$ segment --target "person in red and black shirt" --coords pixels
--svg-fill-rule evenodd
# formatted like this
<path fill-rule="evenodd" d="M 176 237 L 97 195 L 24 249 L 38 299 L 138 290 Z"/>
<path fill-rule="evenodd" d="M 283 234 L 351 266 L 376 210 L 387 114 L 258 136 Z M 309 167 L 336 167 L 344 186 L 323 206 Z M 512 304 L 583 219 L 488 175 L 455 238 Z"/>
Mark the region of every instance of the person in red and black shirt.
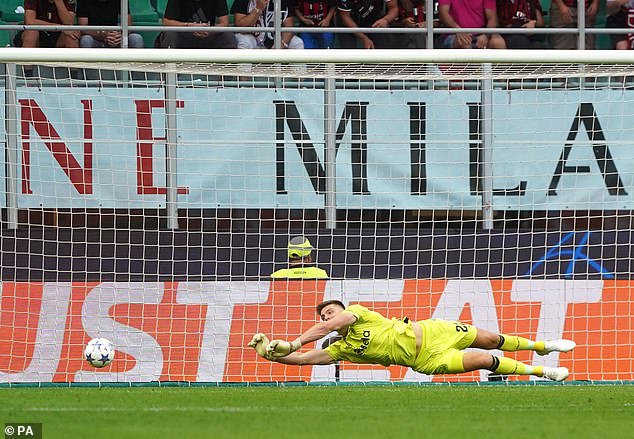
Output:
<path fill-rule="evenodd" d="M 544 27 L 544 21 L 542 8 L 539 0 L 497 0 L 497 14 L 500 27 L 528 29 L 540 27 Z M 526 49 L 541 48 L 541 35 L 532 35 L 524 33 L 516 34 L 502 34 L 508 49 Z"/>
<path fill-rule="evenodd" d="M 421 28 L 421 33 L 394 33 L 393 38 L 393 48 L 416 49 L 422 49 L 426 48 L 426 35 L 422 29 L 427 27 L 426 18 L 426 0 L 398 0 L 398 18 L 393 22 L 392 27 L 411 28 Z M 433 18 L 434 22 L 434 28 L 439 27 L 439 22 L 437 14 L 438 1 L 434 0 L 435 13 Z"/>
<path fill-rule="evenodd" d="M 577 8 L 578 0 L 553 0 L 551 6 L 550 12 L 551 16 L 550 22 L 550 26 L 554 28 L 577 28 L 578 14 Z M 552 49 L 578 49 L 578 35 L 574 34 L 554 34 L 550 36 L 551 42 Z M 585 6 L 585 27 L 593 27 L 599 7 L 599 0 L 584 0 Z M 585 43 L 585 49 L 594 49 L 594 35 L 590 34 L 586 34 Z"/>
<path fill-rule="evenodd" d="M 330 27 L 336 10 L 336 0 L 297 0 L 295 11 L 296 16 L 301 23 L 307 27 Z M 304 32 L 299 34 L 304 43 L 304 49 L 325 49 L 332 48 L 334 43 L 334 33 L 330 32 L 322 33 L 316 33 Z"/>
<path fill-rule="evenodd" d="M 388 28 L 398 15 L 398 7 L 397 0 L 338 0 L 338 16 L 343 27 L 356 28 L 361 27 Z M 363 48 L 368 49 L 387 49 L 392 48 L 392 35 L 387 33 L 369 33 L 357 32 L 353 34 L 348 34 L 344 33 L 340 34 L 340 42 L 342 48 L 357 48 L 357 39 Z"/>
<path fill-rule="evenodd" d="M 24 0 L 24 7 L 25 11 L 24 18 L 25 25 L 51 26 L 60 25 L 73 25 L 75 21 L 75 0 Z M 78 47 L 80 34 L 78 31 L 48 31 L 26 30 L 16 35 L 15 45 L 25 47 L 43 47 L 47 48 L 56 47 L 74 48 Z"/>
<path fill-rule="evenodd" d="M 625 34 L 613 34 L 609 36 L 612 44 L 612 48 L 619 50 L 629 50 L 634 49 L 634 0 L 606 0 L 606 10 L 608 14 L 606 25 L 607 28 L 632 28 L 632 32 Z"/>

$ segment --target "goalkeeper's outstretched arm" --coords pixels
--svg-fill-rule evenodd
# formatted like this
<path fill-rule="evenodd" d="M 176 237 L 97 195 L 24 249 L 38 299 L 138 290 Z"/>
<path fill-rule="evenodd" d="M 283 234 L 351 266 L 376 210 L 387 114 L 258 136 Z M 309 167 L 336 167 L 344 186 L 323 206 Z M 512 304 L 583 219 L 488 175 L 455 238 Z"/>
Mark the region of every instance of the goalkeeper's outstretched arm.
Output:
<path fill-rule="evenodd" d="M 357 317 L 351 313 L 342 312 L 335 317 L 317 324 L 312 327 L 298 338 L 290 342 L 277 339 L 270 342 L 266 348 L 268 356 L 275 359 L 286 356 L 300 349 L 302 345 L 318 340 L 330 333 L 334 331 L 344 332 L 349 326 L 355 322 Z M 303 363 L 306 364 L 314 364 L 312 363 Z"/>
<path fill-rule="evenodd" d="M 268 360 L 293 365 L 324 365 L 333 363 L 334 361 L 324 350 L 313 350 L 303 353 L 294 352 L 285 356 L 277 356 L 269 354 L 266 349 L 269 343 L 269 341 L 265 334 L 259 333 L 254 335 L 248 346 L 254 348 L 259 356 Z"/>
<path fill-rule="evenodd" d="M 314 325 L 298 338 L 302 345 L 308 343 L 319 340 L 334 331 L 339 331 L 351 325 L 356 321 L 357 317 L 351 313 L 348 312 L 342 313 L 330 320 L 321 322 Z"/>
<path fill-rule="evenodd" d="M 299 365 L 321 365 L 330 364 L 335 361 L 323 350 L 312 350 L 301 354 L 296 352 L 302 345 L 322 338 L 333 331 L 337 331 L 343 334 L 347 329 L 351 325 L 356 321 L 357 317 L 351 313 L 341 312 L 331 318 L 332 313 L 327 317 L 322 316 L 324 321 L 313 326 L 299 337 L 291 342 L 283 340 L 274 340 L 269 342 L 267 337 L 263 333 L 255 334 L 249 346 L 254 348 L 260 356 L 271 361 L 275 361 L 286 364 Z"/>
<path fill-rule="evenodd" d="M 298 352 L 294 352 L 288 355 L 280 357 L 271 358 L 269 360 L 290 365 L 327 365 L 336 362 L 326 352 L 325 350 L 311 350 L 303 353 Z"/>

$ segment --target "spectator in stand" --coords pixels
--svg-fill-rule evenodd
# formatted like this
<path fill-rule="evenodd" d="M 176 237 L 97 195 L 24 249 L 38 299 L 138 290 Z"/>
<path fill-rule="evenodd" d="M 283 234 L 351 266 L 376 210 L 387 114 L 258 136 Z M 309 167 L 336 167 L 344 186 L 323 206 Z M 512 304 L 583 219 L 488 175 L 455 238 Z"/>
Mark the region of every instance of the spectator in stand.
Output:
<path fill-rule="evenodd" d="M 441 23 L 447 27 L 452 28 L 497 28 L 498 24 L 495 0 L 439 0 L 439 15 Z M 470 48 L 487 49 L 505 49 L 506 45 L 504 39 L 498 34 L 473 34 L 465 32 L 446 35 L 442 40 L 442 48 L 453 48 L 466 49 Z"/>
<path fill-rule="evenodd" d="M 606 8 L 608 15 L 606 22 L 606 28 L 634 28 L 634 0 L 607 0 L 606 4 Z M 610 35 L 611 42 L 614 49 L 621 50 L 628 50 L 634 48 L 634 29 L 632 33 L 622 34 L 614 34 Z"/>
<path fill-rule="evenodd" d="M 168 0 L 162 22 L 163 26 L 196 27 L 226 27 L 230 25 L 226 0 Z M 160 48 L 174 48 L 197 49 L 201 48 L 216 49 L 233 49 L 237 47 L 236 39 L 233 33 L 224 31 L 212 31 L 203 30 L 194 32 L 185 32 L 165 31 L 160 34 L 157 41 Z"/>
<path fill-rule="evenodd" d="M 240 27 L 274 27 L 274 0 L 235 0 L 231 9 L 231 13 L 234 14 L 234 25 Z M 239 49 L 246 49 L 269 48 L 274 47 L 274 33 L 270 32 L 255 32 L 253 33 L 242 33 L 236 34 Z M 281 37 L 281 49 L 304 49 L 304 43 L 302 39 L 291 32 L 282 32 Z M 289 0 L 281 0 L 281 19 L 282 27 L 292 27 L 295 25 L 294 18 L 294 8 Z"/>
<path fill-rule="evenodd" d="M 539 0 L 497 0 L 497 13 L 500 27 L 526 29 L 540 28 L 544 27 L 544 21 L 542 8 Z M 541 35 L 534 35 L 522 33 L 516 34 L 503 34 L 502 36 L 508 49 L 534 49 L 543 48 Z"/>
<path fill-rule="evenodd" d="M 578 0 L 553 0 L 551 4 L 550 15 L 551 13 L 550 26 L 554 28 L 577 28 L 578 24 L 578 12 L 577 8 Z M 552 49 L 578 49 L 578 36 L 575 34 L 553 34 L 550 36 Z M 585 0 L 585 27 L 593 27 L 599 7 L 599 0 Z M 593 34 L 586 34 L 585 43 L 585 49 L 595 49 L 595 39 Z"/>
<path fill-rule="evenodd" d="M 295 13 L 299 21 L 306 27 L 330 27 L 336 10 L 336 0 L 298 0 L 295 9 Z M 334 33 L 330 32 L 324 33 L 318 33 L 304 32 L 299 34 L 304 43 L 304 48 L 309 49 L 328 49 L 333 47 L 334 41 Z"/>
<path fill-rule="evenodd" d="M 73 25 L 75 20 L 75 4 L 74 0 L 24 0 L 24 24 L 42 26 Z M 14 39 L 14 46 L 32 48 L 40 47 L 47 48 L 57 47 L 64 48 L 78 48 L 80 33 L 77 31 L 53 31 L 25 30 L 17 33 Z M 23 65 L 25 77 L 33 77 L 33 65 Z"/>
<path fill-rule="evenodd" d="M 344 25 L 341 27 L 355 28 L 364 27 L 371 28 L 388 28 L 398 16 L 398 0 L 338 0 L 338 15 L 340 22 Z M 341 48 L 357 48 L 357 41 L 364 49 L 389 49 L 393 46 L 391 33 L 369 33 L 357 32 L 353 34 L 344 33 L 340 35 Z"/>
<path fill-rule="evenodd" d="M 75 0 L 24 0 L 24 24 L 42 26 L 73 25 L 75 21 Z M 50 48 L 54 47 L 67 48 L 74 48 L 78 47 L 80 34 L 78 31 L 52 31 L 26 30 L 17 34 L 14 43 L 15 46 L 27 47 L 33 48 L 37 47 Z"/>
<path fill-rule="evenodd" d="M 426 0 L 398 0 L 398 15 L 396 20 L 392 23 L 392 27 L 399 28 L 424 28 L 427 26 L 426 21 L 426 16 L 425 12 Z M 421 30 L 421 32 L 413 33 L 394 33 L 392 37 L 393 39 L 393 48 L 414 49 L 422 49 L 426 48 L 426 34 Z"/>
<path fill-rule="evenodd" d="M 121 5 L 119 0 L 78 0 L 77 9 L 78 24 L 85 26 L 115 26 L 120 23 Z M 115 31 L 88 30 L 81 32 L 80 47 L 89 48 L 117 47 L 121 47 L 122 41 L 122 31 Z M 128 33 L 128 48 L 144 48 L 144 43 L 142 36 L 137 33 Z M 132 24 L 132 16 L 128 14 L 127 21 L 128 25 Z"/>

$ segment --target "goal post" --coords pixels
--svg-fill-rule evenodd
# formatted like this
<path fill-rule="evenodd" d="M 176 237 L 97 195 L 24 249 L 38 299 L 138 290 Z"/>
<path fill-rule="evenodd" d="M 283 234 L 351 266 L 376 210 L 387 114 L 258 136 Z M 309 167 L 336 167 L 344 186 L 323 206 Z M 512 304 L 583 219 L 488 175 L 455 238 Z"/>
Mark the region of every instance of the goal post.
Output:
<path fill-rule="evenodd" d="M 301 367 L 267 363 L 245 346 L 256 331 L 274 338 L 293 339 L 318 321 L 314 306 L 328 299 L 361 304 L 395 318 L 461 320 L 487 330 L 536 338 L 571 338 L 579 345 L 572 353 L 542 357 L 531 352 L 503 354 L 534 365 L 567 366 L 573 380 L 634 382 L 634 318 L 632 314 L 632 212 L 634 208 L 634 56 L 627 51 L 343 50 L 0 49 L 2 117 L 0 268 L 0 382 L 153 382 L 384 381 L 401 382 L 482 381 L 492 379 L 487 373 L 427 376 L 399 367 L 352 365 Z M 329 273 L 329 279 L 271 280 L 271 272 L 288 266 L 288 241 L 298 235 L 309 239 L 315 264 Z M 112 365 L 96 370 L 82 359 L 83 346 L 94 336 L 111 340 L 117 352 Z M 28 78 L 18 66 L 38 66 Z"/>
<path fill-rule="evenodd" d="M 0 58 L 3 62 L 26 63 L 109 63 L 113 65 L 141 63 L 156 64 L 170 63 L 197 64 L 238 63 L 286 63 L 299 62 L 303 63 L 364 64 L 405 63 L 411 64 L 438 63 L 454 63 L 458 64 L 471 63 L 522 64 L 562 64 L 623 65 L 632 64 L 633 56 L 627 51 L 603 50 L 490 50 L 468 49 L 464 50 L 446 49 L 402 49 L 398 50 L 374 49 L 369 54 L 367 50 L 359 49 L 334 50 L 330 49 L 290 50 L 275 50 L 245 49 L 237 50 L 215 49 L 121 49 L 103 48 L 98 51 L 82 48 L 76 49 L 54 48 L 6 48 L 0 48 Z"/>

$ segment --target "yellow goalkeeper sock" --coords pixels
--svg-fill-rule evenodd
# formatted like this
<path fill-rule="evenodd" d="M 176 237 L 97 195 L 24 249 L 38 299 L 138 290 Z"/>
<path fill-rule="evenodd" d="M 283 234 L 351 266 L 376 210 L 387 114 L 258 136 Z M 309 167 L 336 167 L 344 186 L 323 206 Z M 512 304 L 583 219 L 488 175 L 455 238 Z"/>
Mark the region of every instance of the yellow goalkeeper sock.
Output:
<path fill-rule="evenodd" d="M 543 376 L 543 366 L 529 366 L 525 364 L 509 358 L 493 356 L 493 362 L 490 369 L 493 373 L 503 375 L 528 375 Z"/>
<path fill-rule="evenodd" d="M 506 335 L 500 335 L 500 341 L 497 348 L 503 351 L 515 352 L 516 351 L 524 350 L 543 351 L 545 348 L 543 341 L 534 342 L 525 338 L 516 336 Z"/>

